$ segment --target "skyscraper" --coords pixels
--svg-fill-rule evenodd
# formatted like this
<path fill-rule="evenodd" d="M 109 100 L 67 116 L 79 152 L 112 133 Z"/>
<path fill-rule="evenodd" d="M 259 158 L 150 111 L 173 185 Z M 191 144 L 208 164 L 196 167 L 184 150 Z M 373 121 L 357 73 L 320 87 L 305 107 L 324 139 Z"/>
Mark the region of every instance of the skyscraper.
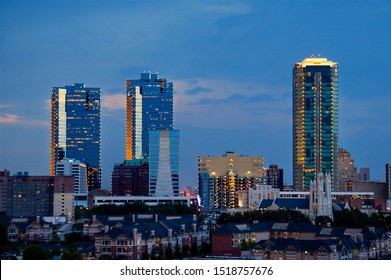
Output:
<path fill-rule="evenodd" d="M 337 190 L 338 174 L 338 159 L 337 155 L 338 143 L 338 68 L 337 63 L 327 60 L 327 58 L 306 58 L 304 61 L 296 63 L 293 69 L 293 162 L 294 186 L 296 190 L 309 190 L 311 181 L 316 181 L 318 174 L 323 174 L 330 173 L 331 177 L 331 182 L 333 190 Z"/>
<path fill-rule="evenodd" d="M 173 129 L 173 83 L 165 79 L 161 79 L 158 74 L 145 73 L 141 73 L 141 78 L 138 80 L 128 80 L 126 86 L 126 160 L 148 158 L 149 154 L 149 130 L 158 130 Z"/>
<path fill-rule="evenodd" d="M 74 159 L 86 164 L 87 168 L 88 190 L 96 189 L 101 187 L 101 128 L 100 92 L 100 88 L 90 88 L 82 83 L 77 83 L 72 86 L 58 87 L 53 87 L 51 97 L 51 147 L 50 170 L 51 177 L 56 174 L 56 163 L 66 158 Z"/>
<path fill-rule="evenodd" d="M 179 196 L 179 130 L 151 130 L 149 137 L 149 196 Z"/>

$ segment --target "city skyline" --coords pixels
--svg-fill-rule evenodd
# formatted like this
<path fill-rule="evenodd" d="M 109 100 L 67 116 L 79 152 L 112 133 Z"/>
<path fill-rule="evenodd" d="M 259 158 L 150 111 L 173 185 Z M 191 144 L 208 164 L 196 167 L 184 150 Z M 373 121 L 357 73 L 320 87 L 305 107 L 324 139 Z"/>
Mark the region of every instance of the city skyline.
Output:
<path fill-rule="evenodd" d="M 197 186 L 197 155 L 222 155 L 228 150 L 241 154 L 265 156 L 265 166 L 275 163 L 284 170 L 285 183 L 292 184 L 292 66 L 312 54 L 338 62 L 340 67 L 339 146 L 349 151 L 357 166 L 371 167 L 371 179 L 385 181 L 385 164 L 390 161 L 391 153 L 387 144 L 391 136 L 389 107 L 388 64 L 391 60 L 388 50 L 391 44 L 389 33 L 391 4 L 384 1 L 373 3 L 366 1 L 347 5 L 338 1 L 308 1 L 269 3 L 227 1 L 210 3 L 201 1 L 171 1 L 167 3 L 153 2 L 129 4 L 125 1 L 68 2 L 24 1 L 16 3 L 2 0 L 0 12 L 0 36 L 2 43 L 0 57 L 1 74 L 0 113 L 0 169 L 8 168 L 13 173 L 23 170 L 35 175 L 49 175 L 50 109 L 49 103 L 51 87 L 82 82 L 102 89 L 102 150 L 103 188 L 110 189 L 110 176 L 114 163 L 123 161 L 125 154 L 125 82 L 130 77 L 136 77 L 143 71 L 157 72 L 174 83 L 174 106 L 175 128 L 181 131 L 180 183 L 182 188 L 187 185 Z M 22 90 L 21 83 L 29 86 Z"/>

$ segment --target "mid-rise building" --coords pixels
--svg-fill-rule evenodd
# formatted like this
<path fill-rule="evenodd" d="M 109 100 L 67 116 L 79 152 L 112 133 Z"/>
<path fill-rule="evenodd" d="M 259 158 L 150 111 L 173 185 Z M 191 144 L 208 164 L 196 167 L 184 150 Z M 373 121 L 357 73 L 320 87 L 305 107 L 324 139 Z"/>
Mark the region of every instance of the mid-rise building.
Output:
<path fill-rule="evenodd" d="M 165 79 L 159 78 L 159 74 L 153 74 L 149 73 L 141 73 L 141 77 L 137 80 L 128 80 L 126 84 L 126 160 L 130 160 L 136 158 L 149 158 L 149 131 L 154 130 L 162 130 L 173 129 L 173 83 Z"/>
<path fill-rule="evenodd" d="M 101 187 L 101 119 L 100 96 L 100 88 L 91 88 L 82 83 L 77 83 L 71 86 L 59 87 L 53 87 L 51 97 L 51 133 L 50 176 L 56 175 L 56 163 L 66 158 L 78 160 L 87 164 L 88 191 Z"/>
<path fill-rule="evenodd" d="M 239 192 L 250 188 L 254 188 L 256 184 L 266 184 L 266 178 L 264 166 L 264 158 L 260 156 L 243 156 L 239 155 L 234 152 L 227 152 L 222 156 L 198 156 L 198 163 L 199 189 L 202 207 L 205 212 L 219 212 L 228 209 L 234 209 L 239 207 Z"/>
<path fill-rule="evenodd" d="M 76 206 L 88 207 L 88 198 L 87 175 L 87 165 L 77 160 L 71 159 L 64 159 L 56 163 L 56 176 L 63 175 L 69 176 L 73 176 L 74 180 L 74 201 Z"/>
<path fill-rule="evenodd" d="M 179 130 L 151 130 L 149 136 L 149 196 L 179 196 Z"/>
<path fill-rule="evenodd" d="M 9 171 L 5 171 L 0 174 L 0 179 L 1 207 L 0 211 L 5 211 L 8 216 L 66 216 L 69 218 L 73 217 L 74 207 L 73 193 L 74 181 L 72 176 L 29 176 L 28 172 L 19 172 L 12 176 Z"/>
<path fill-rule="evenodd" d="M 370 168 L 360 168 L 359 173 L 359 178 L 357 178 L 361 181 L 370 181 Z"/>
<path fill-rule="evenodd" d="M 358 180 L 357 168 L 355 167 L 354 162 L 350 153 L 346 149 L 340 148 L 338 150 L 338 191 L 347 191 L 350 189 L 350 185 L 352 181 Z"/>
<path fill-rule="evenodd" d="M 336 62 L 330 61 L 325 58 L 307 58 L 300 62 L 296 63 L 293 68 L 293 162 L 294 186 L 297 191 L 305 190 L 309 190 L 311 181 L 317 180 L 316 175 L 329 173 L 331 176 L 333 190 L 337 190 L 338 178 L 338 159 L 337 155 L 338 141 L 338 66 Z"/>
<path fill-rule="evenodd" d="M 271 164 L 267 170 L 266 171 L 267 180 L 267 184 L 272 186 L 274 188 L 279 188 L 281 191 L 283 188 L 283 169 L 279 169 L 277 164 Z"/>
<path fill-rule="evenodd" d="M 86 164 L 81 162 L 77 160 L 69 159 L 64 159 L 59 162 L 57 162 L 56 167 L 56 176 L 63 175 L 69 176 L 73 176 L 74 178 L 74 193 L 77 194 L 87 194 L 87 168 Z"/>
<path fill-rule="evenodd" d="M 149 159 L 134 159 L 132 160 L 126 160 L 121 163 L 115 164 L 113 171 L 111 175 L 111 185 L 112 195 L 117 196 L 149 196 Z"/>

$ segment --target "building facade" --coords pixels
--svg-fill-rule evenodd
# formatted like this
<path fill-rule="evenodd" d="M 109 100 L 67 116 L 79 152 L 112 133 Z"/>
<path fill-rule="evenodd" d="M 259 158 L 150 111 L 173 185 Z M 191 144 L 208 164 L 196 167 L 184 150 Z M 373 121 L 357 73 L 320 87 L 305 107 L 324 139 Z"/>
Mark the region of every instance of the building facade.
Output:
<path fill-rule="evenodd" d="M 61 175 L 69 176 L 73 176 L 74 178 L 74 193 L 77 194 L 87 194 L 87 168 L 86 164 L 76 160 L 68 159 L 64 159 L 59 162 L 56 163 L 56 176 Z"/>
<path fill-rule="evenodd" d="M 205 212 L 218 212 L 227 209 L 239 208 L 239 193 L 253 187 L 258 184 L 266 184 L 266 178 L 264 166 L 264 158 L 260 156 L 241 156 L 233 152 L 228 152 L 222 156 L 198 156 L 198 162 L 199 190 L 202 207 Z"/>
<path fill-rule="evenodd" d="M 357 169 L 354 164 L 354 160 L 352 158 L 351 154 L 346 149 L 340 148 L 338 150 L 338 191 L 342 192 L 351 190 L 351 182 L 359 179 L 359 175 L 357 173 Z"/>
<path fill-rule="evenodd" d="M 122 163 L 118 164 L 115 164 L 113 171 L 111 175 L 111 185 L 112 195 L 117 196 L 149 196 L 149 159 L 134 159 L 132 160 L 126 160 Z"/>
<path fill-rule="evenodd" d="M 19 216 L 39 216 L 68 215 L 70 211 L 72 216 L 73 211 L 73 190 L 74 182 L 72 176 L 29 176 L 27 172 L 19 172 L 15 175 L 10 175 L 9 171 L 2 173 L 0 177 L 0 190 L 2 202 L 0 211 L 5 211 L 8 216 L 18 217 Z"/>
<path fill-rule="evenodd" d="M 267 184 L 272 186 L 274 188 L 278 188 L 281 190 L 283 190 L 283 169 L 279 169 L 277 164 L 273 164 L 269 166 L 269 167 L 266 171 L 267 180 Z"/>
<path fill-rule="evenodd" d="M 128 80 L 126 84 L 126 160 L 130 160 L 136 158 L 148 158 L 149 154 L 149 130 L 160 130 L 173 129 L 173 83 L 165 79 L 159 78 L 159 74 L 141 73 L 140 79 L 136 80 Z"/>
<path fill-rule="evenodd" d="M 338 142 L 338 66 L 336 62 L 329 61 L 325 58 L 306 58 L 304 61 L 296 63 L 293 69 L 293 160 L 294 186 L 296 190 L 309 190 L 311 181 L 316 180 L 317 174 L 331 173 L 333 190 L 337 190 L 338 176 L 338 160 L 337 156 Z"/>
<path fill-rule="evenodd" d="M 149 136 L 149 196 L 179 196 L 179 130 L 151 130 Z"/>
<path fill-rule="evenodd" d="M 87 166 L 88 190 L 96 189 L 101 187 L 101 119 L 100 96 L 100 88 L 91 88 L 82 83 L 77 83 L 72 86 L 58 87 L 53 87 L 51 97 L 51 145 L 50 168 L 50 176 L 56 175 L 56 163 L 66 158 L 78 160 L 86 164 Z"/>
<path fill-rule="evenodd" d="M 390 201 L 391 197 L 391 164 L 387 164 L 385 165 L 386 171 L 386 183 L 388 194 L 388 198 Z"/>
<path fill-rule="evenodd" d="M 86 164 L 76 160 L 72 159 L 64 159 L 56 163 L 56 176 L 63 175 L 69 176 L 73 176 L 74 180 L 74 202 L 76 206 L 88 207 L 88 197 L 87 168 Z"/>

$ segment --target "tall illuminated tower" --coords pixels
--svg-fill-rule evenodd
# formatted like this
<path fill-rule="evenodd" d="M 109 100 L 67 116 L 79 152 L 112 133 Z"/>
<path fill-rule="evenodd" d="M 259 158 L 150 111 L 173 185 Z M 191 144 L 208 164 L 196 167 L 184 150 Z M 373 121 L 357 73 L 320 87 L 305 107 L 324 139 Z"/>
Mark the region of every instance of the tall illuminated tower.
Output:
<path fill-rule="evenodd" d="M 309 190 L 311 181 L 317 180 L 317 174 L 324 173 L 322 174 L 330 173 L 332 182 L 332 189 L 337 191 L 338 173 L 338 157 L 337 155 L 338 143 L 338 63 L 327 60 L 327 58 L 307 58 L 295 64 L 293 70 L 293 177 L 293 182 L 296 190 Z"/>
<path fill-rule="evenodd" d="M 161 79 L 158 74 L 142 73 L 139 80 L 127 80 L 126 86 L 126 160 L 145 158 L 149 158 L 149 131 L 156 130 L 160 130 L 173 129 L 173 83 L 165 79 Z"/>
<path fill-rule="evenodd" d="M 96 189 L 101 187 L 101 119 L 100 96 L 100 88 L 90 88 L 82 83 L 77 83 L 72 86 L 58 87 L 53 87 L 51 97 L 51 140 L 50 173 L 52 177 L 56 174 L 56 163 L 66 158 L 77 160 L 87 165 L 87 170 L 88 190 Z"/>
<path fill-rule="evenodd" d="M 151 130 L 149 137 L 149 152 L 150 150 L 149 159 L 149 196 L 179 196 L 179 130 Z"/>

